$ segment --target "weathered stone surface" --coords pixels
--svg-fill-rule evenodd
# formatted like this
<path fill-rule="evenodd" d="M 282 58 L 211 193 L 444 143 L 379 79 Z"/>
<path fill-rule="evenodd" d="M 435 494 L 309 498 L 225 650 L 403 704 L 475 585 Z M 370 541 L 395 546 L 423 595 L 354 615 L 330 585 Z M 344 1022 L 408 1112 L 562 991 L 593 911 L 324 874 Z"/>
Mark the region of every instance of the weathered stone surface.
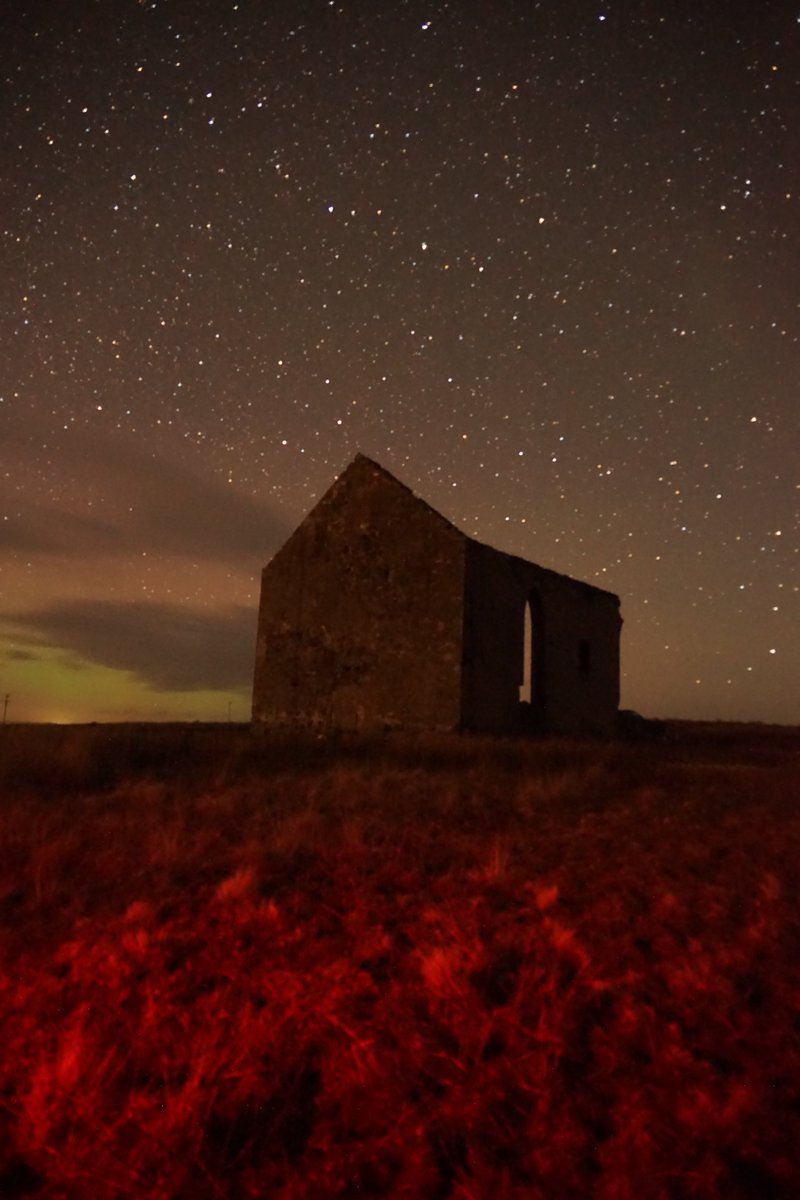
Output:
<path fill-rule="evenodd" d="M 619 600 L 614 595 L 489 548 L 465 536 L 376 463 L 360 454 L 318 503 L 263 571 L 253 701 L 255 725 L 335 729 L 427 728 L 514 732 L 536 729 L 613 733 L 619 697 Z M 519 699 L 527 675 L 531 699 Z M 526 649 L 526 605 L 530 614 Z"/>
<path fill-rule="evenodd" d="M 453 728 L 459 724 L 465 540 L 451 525 L 370 460 L 360 455 L 334 484 L 264 570 L 260 606 L 253 716 L 262 723 L 357 729 L 396 728 Z"/>
<path fill-rule="evenodd" d="M 621 621 L 617 596 L 468 539 L 466 562 L 462 727 L 493 732 L 540 730 L 613 734 L 619 697 L 619 648 Z M 519 697 L 525 674 L 524 625 L 526 604 L 530 606 L 532 644 L 529 650 L 530 699 L 522 704 Z"/>

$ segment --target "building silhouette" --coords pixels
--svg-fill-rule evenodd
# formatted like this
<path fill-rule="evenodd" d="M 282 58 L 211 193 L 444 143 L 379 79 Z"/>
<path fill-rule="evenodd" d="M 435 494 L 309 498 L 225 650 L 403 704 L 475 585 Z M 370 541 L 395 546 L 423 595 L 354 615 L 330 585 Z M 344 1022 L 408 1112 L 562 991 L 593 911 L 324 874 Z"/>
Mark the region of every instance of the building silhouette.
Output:
<path fill-rule="evenodd" d="M 253 723 L 256 728 L 289 726 L 321 730 L 441 729 L 505 733 L 544 731 L 610 734 L 615 730 L 619 697 L 619 652 L 621 621 L 617 595 L 499 551 L 466 536 L 377 463 L 359 454 L 329 489 L 263 570 L 253 696 Z"/>

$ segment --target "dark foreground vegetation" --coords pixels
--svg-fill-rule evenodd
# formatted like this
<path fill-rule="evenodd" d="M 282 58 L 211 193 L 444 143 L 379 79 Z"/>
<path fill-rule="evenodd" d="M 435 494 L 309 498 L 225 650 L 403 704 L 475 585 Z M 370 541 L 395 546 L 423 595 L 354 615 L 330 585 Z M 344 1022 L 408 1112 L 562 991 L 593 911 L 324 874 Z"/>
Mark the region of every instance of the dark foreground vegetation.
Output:
<path fill-rule="evenodd" d="M 780 729 L 669 724 L 658 742 L 501 741 L 431 738 L 354 742 L 253 740 L 241 726 L 0 728 L 0 969 L 0 1196 L 59 1200 L 378 1197 L 474 1200 L 651 1200 L 689 1197 L 765 1200 L 800 1196 L 800 732 Z"/>

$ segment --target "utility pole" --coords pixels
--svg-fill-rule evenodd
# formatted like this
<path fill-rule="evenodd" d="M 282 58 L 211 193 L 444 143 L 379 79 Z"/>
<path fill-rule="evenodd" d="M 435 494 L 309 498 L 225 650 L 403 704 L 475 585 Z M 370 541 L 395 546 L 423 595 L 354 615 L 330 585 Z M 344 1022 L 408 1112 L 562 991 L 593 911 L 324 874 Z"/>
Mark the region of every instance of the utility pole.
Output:
<path fill-rule="evenodd" d="M 3 725 L 7 724 L 6 723 L 6 719 L 8 706 L 10 698 L 10 693 L 6 693 L 4 697 L 3 718 Z"/>

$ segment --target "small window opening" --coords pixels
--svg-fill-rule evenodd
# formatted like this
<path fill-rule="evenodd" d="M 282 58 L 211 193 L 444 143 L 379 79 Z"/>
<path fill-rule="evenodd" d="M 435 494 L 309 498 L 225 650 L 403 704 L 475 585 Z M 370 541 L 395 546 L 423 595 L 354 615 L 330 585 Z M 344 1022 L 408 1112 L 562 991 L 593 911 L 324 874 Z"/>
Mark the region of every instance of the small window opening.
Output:
<path fill-rule="evenodd" d="M 581 638 L 578 643 L 578 669 L 581 674 L 589 674 L 591 667 L 591 648 L 589 640 Z"/>

